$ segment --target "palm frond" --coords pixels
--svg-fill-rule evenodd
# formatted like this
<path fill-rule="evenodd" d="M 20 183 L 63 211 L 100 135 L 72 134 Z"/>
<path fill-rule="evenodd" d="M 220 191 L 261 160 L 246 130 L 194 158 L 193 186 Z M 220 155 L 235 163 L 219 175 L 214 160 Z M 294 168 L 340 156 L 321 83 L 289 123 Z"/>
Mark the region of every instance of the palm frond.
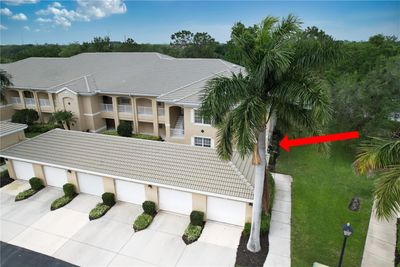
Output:
<path fill-rule="evenodd" d="M 400 164 L 400 140 L 390 139 L 376 138 L 376 137 L 362 143 L 359 148 L 357 155 L 356 160 L 353 165 L 355 169 L 358 173 L 363 174 L 386 168 L 387 166 L 396 165 Z"/>
<path fill-rule="evenodd" d="M 233 128 L 233 118 L 232 113 L 228 113 L 225 119 L 220 123 L 218 127 L 217 138 L 217 151 L 220 158 L 224 160 L 228 160 L 231 158 L 233 151 L 233 145 L 234 141 L 233 136 L 234 133 Z"/>
<path fill-rule="evenodd" d="M 400 211 L 400 165 L 395 166 L 390 166 L 386 168 L 379 172 L 374 191 L 376 215 L 379 218 L 388 220 L 389 219 L 396 216 Z"/>

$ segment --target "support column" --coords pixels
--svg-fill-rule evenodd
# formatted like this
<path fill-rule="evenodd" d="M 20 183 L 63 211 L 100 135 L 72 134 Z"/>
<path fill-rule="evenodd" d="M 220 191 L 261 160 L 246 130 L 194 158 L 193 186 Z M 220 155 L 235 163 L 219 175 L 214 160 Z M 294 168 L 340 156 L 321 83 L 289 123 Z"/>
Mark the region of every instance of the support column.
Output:
<path fill-rule="evenodd" d="M 115 126 L 117 128 L 120 122 L 119 123 L 118 108 L 118 103 L 117 98 L 116 96 L 112 96 L 112 100 L 113 110 Z"/>
<path fill-rule="evenodd" d="M 40 178 L 45 186 L 47 186 L 47 183 L 43 168 L 43 166 L 38 164 L 32 164 L 35 177 Z"/>
<path fill-rule="evenodd" d="M 206 221 L 207 215 L 207 196 L 205 195 L 194 193 L 192 193 L 192 210 L 195 211 L 200 211 L 204 213 L 204 218 Z"/>
<path fill-rule="evenodd" d="M 136 99 L 135 97 L 131 97 L 132 108 L 133 116 L 133 121 L 134 129 L 133 129 L 135 133 L 139 133 L 139 128 L 138 115 Z"/>
<path fill-rule="evenodd" d="M 77 193 L 81 192 L 80 191 L 77 175 L 78 174 L 74 171 L 68 170 L 67 173 L 67 177 L 68 183 L 70 183 L 74 185 Z"/>
<path fill-rule="evenodd" d="M 21 102 L 22 105 L 25 110 L 26 108 L 25 98 L 23 92 L 24 91 L 19 90 L 18 91 Z"/>
<path fill-rule="evenodd" d="M 152 104 L 153 122 L 153 133 L 155 136 L 159 136 L 159 132 L 158 119 L 158 114 L 157 101 L 154 97 L 154 99 L 152 99 Z"/>
<path fill-rule="evenodd" d="M 103 180 L 104 192 L 109 192 L 115 194 L 116 194 L 114 179 L 112 178 L 107 177 L 103 177 Z"/>
<path fill-rule="evenodd" d="M 13 164 L 11 159 L 4 159 L 6 160 L 6 164 L 10 178 L 15 179 L 13 180 L 17 179 L 16 174 L 14 169 Z"/>
<path fill-rule="evenodd" d="M 53 95 L 52 93 L 48 93 L 48 97 L 52 110 L 52 112 L 55 112 L 55 106 L 54 102 Z"/>
<path fill-rule="evenodd" d="M 157 186 L 151 185 L 144 185 L 145 187 L 145 198 L 146 200 L 154 202 L 156 204 L 156 208 L 158 211 L 159 207 L 158 189 L 158 187 Z"/>
<path fill-rule="evenodd" d="M 253 207 L 252 207 L 251 203 L 246 203 L 245 214 L 245 223 L 251 223 L 252 219 L 252 211 Z"/>
<path fill-rule="evenodd" d="M 40 104 L 37 92 L 35 91 L 33 91 L 33 93 L 36 109 L 38 113 L 40 122 L 43 123 L 43 118 L 40 106 Z"/>
<path fill-rule="evenodd" d="M 165 113 L 164 117 L 165 123 L 166 136 L 166 140 L 168 140 L 170 137 L 170 127 L 171 129 L 170 120 L 169 105 L 165 104 L 164 107 L 164 115 Z"/>

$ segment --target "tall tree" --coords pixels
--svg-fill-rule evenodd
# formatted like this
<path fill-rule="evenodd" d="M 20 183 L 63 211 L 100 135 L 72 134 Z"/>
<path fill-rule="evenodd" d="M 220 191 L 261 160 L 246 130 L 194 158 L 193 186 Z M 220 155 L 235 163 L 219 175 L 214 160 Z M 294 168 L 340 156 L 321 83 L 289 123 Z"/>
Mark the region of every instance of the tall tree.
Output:
<path fill-rule="evenodd" d="M 364 142 L 359 147 L 356 161 L 354 162 L 354 166 L 357 171 L 362 174 L 366 174 L 377 173 L 377 180 L 375 184 L 374 193 L 376 213 L 377 217 L 383 219 L 388 219 L 397 215 L 400 211 L 400 136 L 394 135 L 393 139 L 373 138 Z"/>
<path fill-rule="evenodd" d="M 11 81 L 12 78 L 10 74 L 8 74 L 5 70 L 1 69 L 0 70 L 0 103 L 5 103 L 7 102 L 6 97 L 6 88 L 13 85 Z"/>
<path fill-rule="evenodd" d="M 247 247 L 249 251 L 256 252 L 260 250 L 260 229 L 262 206 L 262 199 L 266 166 L 266 124 L 276 115 L 282 129 L 296 129 L 307 130 L 314 134 L 320 134 L 329 117 L 329 99 L 325 89 L 318 77 L 314 75 L 314 71 L 336 56 L 333 51 L 338 48 L 335 42 L 320 42 L 303 34 L 300 29 L 300 21 L 292 14 L 280 21 L 273 17 L 266 17 L 259 26 L 254 28 L 253 34 L 249 31 L 241 31 L 233 34 L 233 39 L 241 55 L 242 63 L 246 68 L 246 75 L 233 73 L 231 77 L 217 77 L 211 80 L 206 86 L 201 107 L 202 115 L 210 120 L 218 129 L 217 150 L 221 158 L 226 160 L 230 159 L 234 149 L 243 157 L 252 155 L 252 163 L 255 167 L 254 196 L 251 231 Z"/>
<path fill-rule="evenodd" d="M 187 47 L 193 43 L 193 39 L 194 35 L 193 33 L 187 30 L 182 30 L 171 35 L 171 42 L 170 44 L 174 47 L 175 47 L 179 49 L 183 49 Z"/>

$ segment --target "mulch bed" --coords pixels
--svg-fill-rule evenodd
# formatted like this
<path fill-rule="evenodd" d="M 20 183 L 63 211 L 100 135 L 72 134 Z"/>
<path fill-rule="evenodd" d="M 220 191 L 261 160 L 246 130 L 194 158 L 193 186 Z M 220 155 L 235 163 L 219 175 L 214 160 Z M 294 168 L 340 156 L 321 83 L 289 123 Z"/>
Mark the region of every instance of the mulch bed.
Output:
<path fill-rule="evenodd" d="M 247 266 L 252 267 L 262 267 L 264 264 L 269 250 L 269 246 L 268 233 L 265 234 L 260 236 L 261 249 L 258 253 L 253 253 L 247 250 L 247 244 L 249 236 L 245 236 L 243 233 L 241 236 L 240 242 L 237 250 L 235 267 L 236 266 L 247 267 Z"/>
<path fill-rule="evenodd" d="M 400 240 L 397 240 L 396 245 L 397 243 L 397 246 L 395 252 L 395 266 L 400 266 Z M 400 233 L 400 218 L 398 218 L 397 221 L 397 238 L 399 238 L 400 236 L 399 231 Z"/>

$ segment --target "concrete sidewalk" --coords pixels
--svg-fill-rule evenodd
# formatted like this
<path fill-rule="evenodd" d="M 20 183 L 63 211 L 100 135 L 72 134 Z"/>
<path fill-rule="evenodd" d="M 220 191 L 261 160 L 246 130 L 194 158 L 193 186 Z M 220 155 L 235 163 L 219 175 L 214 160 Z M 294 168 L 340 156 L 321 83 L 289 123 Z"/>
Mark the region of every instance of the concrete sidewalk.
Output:
<path fill-rule="evenodd" d="M 269 233 L 269 252 L 266 260 L 263 267 L 290 267 L 291 265 L 291 213 L 291 189 L 292 177 L 284 174 L 272 173 L 275 183 L 275 198 L 273 204 L 271 222 Z"/>
<path fill-rule="evenodd" d="M 378 220 L 374 212 L 375 208 L 373 206 L 373 210 L 371 213 L 370 221 L 362 260 L 361 267 L 374 267 L 378 266 L 383 267 L 394 267 L 394 257 L 396 242 L 396 228 L 397 218 L 393 218 L 388 221 L 384 220 Z M 400 215 L 398 213 L 398 218 Z"/>

